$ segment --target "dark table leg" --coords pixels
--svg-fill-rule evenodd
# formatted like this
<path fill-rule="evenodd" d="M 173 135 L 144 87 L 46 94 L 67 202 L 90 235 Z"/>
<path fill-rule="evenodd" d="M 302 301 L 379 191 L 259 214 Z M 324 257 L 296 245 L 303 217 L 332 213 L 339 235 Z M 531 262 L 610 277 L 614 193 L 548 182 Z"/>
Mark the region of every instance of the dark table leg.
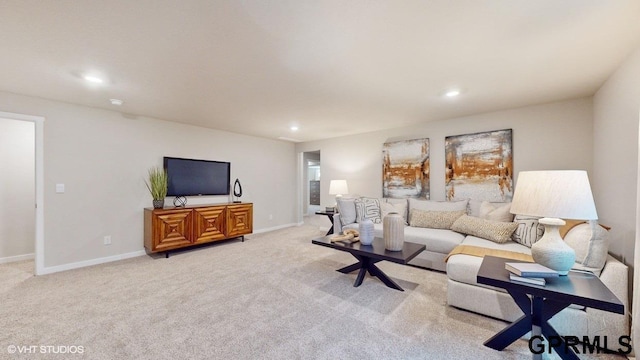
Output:
<path fill-rule="evenodd" d="M 334 233 L 334 216 L 333 214 L 329 214 L 327 215 L 331 223 L 331 227 L 330 228 L 326 234 L 327 235 L 335 234 Z"/>
<path fill-rule="evenodd" d="M 575 353 L 571 349 L 548 322 L 553 316 L 571 304 L 553 301 L 539 297 L 533 297 L 533 301 L 524 293 L 508 291 L 511 296 L 524 314 L 523 316 L 485 342 L 484 345 L 493 349 L 501 351 L 509 345 L 530 331 L 534 334 L 539 331 L 548 341 L 551 336 L 554 340 L 554 349 L 559 356 L 565 360 L 570 360 L 579 359 Z"/>
<path fill-rule="evenodd" d="M 346 274 L 360 269 L 353 287 L 357 287 L 361 285 L 367 271 L 372 276 L 376 277 L 389 287 L 400 291 L 404 291 L 399 285 L 390 278 L 380 269 L 374 264 L 380 261 L 380 260 L 352 254 L 355 257 L 360 261 L 337 270 L 338 271 Z"/>
<path fill-rule="evenodd" d="M 338 271 L 342 273 L 347 274 L 358 269 L 363 268 L 362 263 L 360 262 L 353 264 L 342 268 L 337 270 Z"/>
<path fill-rule="evenodd" d="M 533 317 L 531 313 L 531 301 L 527 295 L 523 293 L 509 291 L 509 293 L 521 310 L 523 311 L 524 315 L 520 318 L 485 342 L 484 345 L 493 349 L 501 351 L 509 345 L 524 335 L 532 329 L 533 321 Z"/>
<path fill-rule="evenodd" d="M 370 274 L 377 277 L 384 283 L 389 287 L 401 291 L 405 291 L 399 285 L 386 275 L 383 271 L 378 268 L 375 264 L 371 263 L 369 266 L 368 270 Z"/>

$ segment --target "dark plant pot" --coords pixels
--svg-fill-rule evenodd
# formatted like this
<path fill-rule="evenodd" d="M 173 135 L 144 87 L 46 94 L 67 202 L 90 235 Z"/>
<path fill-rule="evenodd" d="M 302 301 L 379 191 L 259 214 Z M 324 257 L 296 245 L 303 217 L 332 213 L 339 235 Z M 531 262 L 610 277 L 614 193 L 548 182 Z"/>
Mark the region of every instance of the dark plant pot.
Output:
<path fill-rule="evenodd" d="M 157 209 L 165 207 L 164 206 L 164 199 L 160 199 L 162 200 L 153 200 L 153 207 Z"/>

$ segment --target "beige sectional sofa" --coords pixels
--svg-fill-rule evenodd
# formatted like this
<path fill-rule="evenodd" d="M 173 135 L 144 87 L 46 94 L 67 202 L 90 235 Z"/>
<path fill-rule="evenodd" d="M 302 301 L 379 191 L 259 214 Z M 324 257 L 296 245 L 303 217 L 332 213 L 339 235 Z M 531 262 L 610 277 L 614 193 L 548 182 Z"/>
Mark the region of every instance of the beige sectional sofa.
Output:
<path fill-rule="evenodd" d="M 448 277 L 447 298 L 448 305 L 507 321 L 512 321 L 522 316 L 522 312 L 504 290 L 478 284 L 475 280 L 483 257 L 460 253 L 447 256 L 459 245 L 470 245 L 476 247 L 503 250 L 530 255 L 530 243 L 542 235 L 543 229 L 534 219 L 516 217 L 512 222 L 516 225 L 509 225 L 507 221 L 497 221 L 491 217 L 497 213 L 503 219 L 510 204 L 497 204 L 471 200 L 459 202 L 442 202 L 413 199 L 378 199 L 357 197 L 338 200 L 338 212 L 334 217 L 334 231 L 337 235 L 345 228 L 358 228 L 358 220 L 365 218 L 374 219 L 375 235 L 382 238 L 382 218 L 390 211 L 398 212 L 405 217 L 407 224 L 405 228 L 405 241 L 426 245 L 426 249 L 409 264 L 421 267 L 446 272 Z M 580 224 L 566 233 L 565 240 L 576 249 L 577 261 L 573 269 L 586 270 L 596 273 L 607 287 L 622 301 L 628 313 L 628 267 L 606 253 L 608 239 L 606 230 L 589 230 L 589 224 Z M 629 316 L 573 306 L 562 311 L 550 321 L 560 334 L 582 336 L 608 335 L 612 339 L 629 334 Z M 490 231 L 480 231 L 474 222 L 485 221 Z M 471 220 L 471 230 L 457 225 L 464 220 Z M 503 232 L 513 228 L 513 235 L 505 241 Z M 452 214 L 459 217 L 451 224 L 449 218 Z M 494 225 L 499 228 L 495 235 L 492 231 Z M 605 252 L 595 256 L 594 251 Z M 465 214 L 454 213 L 463 210 Z"/>

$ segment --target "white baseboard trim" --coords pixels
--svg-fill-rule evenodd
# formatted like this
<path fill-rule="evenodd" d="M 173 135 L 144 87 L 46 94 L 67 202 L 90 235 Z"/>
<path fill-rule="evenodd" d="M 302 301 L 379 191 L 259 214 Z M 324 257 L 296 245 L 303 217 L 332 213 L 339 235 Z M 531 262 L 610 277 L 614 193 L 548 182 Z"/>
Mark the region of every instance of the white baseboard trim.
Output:
<path fill-rule="evenodd" d="M 254 230 L 253 234 L 258 234 L 268 232 L 277 230 L 285 228 L 294 226 L 298 226 L 302 224 L 303 223 L 298 224 L 294 223 L 290 223 L 288 224 L 280 225 L 273 227 Z"/>
<path fill-rule="evenodd" d="M 53 273 L 86 267 L 131 258 L 146 255 L 145 250 L 139 251 L 100 258 L 78 262 L 43 268 L 41 273 L 37 274 L 40 275 L 51 274 Z M 299 226 L 304 224 L 302 223 L 291 223 L 268 228 L 258 229 L 253 232 L 254 234 L 258 234 L 272 231 L 294 226 Z M 15 262 L 20 260 L 11 260 Z M 31 254 L 31 258 L 33 258 L 33 254 Z M 0 259 L 1 264 L 3 259 Z"/>
<path fill-rule="evenodd" d="M 54 273 L 69 270 L 91 266 L 136 257 L 146 255 L 146 252 L 143 250 L 122 254 L 89 260 L 72 263 L 49 267 L 44 267 L 38 275 L 42 275 Z"/>
<path fill-rule="evenodd" d="M 13 256 L 8 257 L 0 258 L 0 264 L 10 263 L 15 262 L 28 260 L 32 260 L 36 257 L 34 253 L 29 253 L 31 254 L 28 254 Z"/>

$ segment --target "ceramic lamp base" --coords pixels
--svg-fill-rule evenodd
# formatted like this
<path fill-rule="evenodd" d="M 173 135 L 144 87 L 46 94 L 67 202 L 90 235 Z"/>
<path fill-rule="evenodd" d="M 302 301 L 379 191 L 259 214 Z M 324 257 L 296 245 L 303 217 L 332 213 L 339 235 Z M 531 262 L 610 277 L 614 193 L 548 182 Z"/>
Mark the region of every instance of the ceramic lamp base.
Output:
<path fill-rule="evenodd" d="M 575 251 L 563 241 L 559 233 L 559 228 L 565 224 L 565 221 L 555 218 L 543 218 L 538 221 L 545 226 L 545 231 L 543 237 L 531 246 L 531 254 L 535 262 L 557 271 L 561 275 L 567 275 L 569 271 L 575 263 Z"/>

